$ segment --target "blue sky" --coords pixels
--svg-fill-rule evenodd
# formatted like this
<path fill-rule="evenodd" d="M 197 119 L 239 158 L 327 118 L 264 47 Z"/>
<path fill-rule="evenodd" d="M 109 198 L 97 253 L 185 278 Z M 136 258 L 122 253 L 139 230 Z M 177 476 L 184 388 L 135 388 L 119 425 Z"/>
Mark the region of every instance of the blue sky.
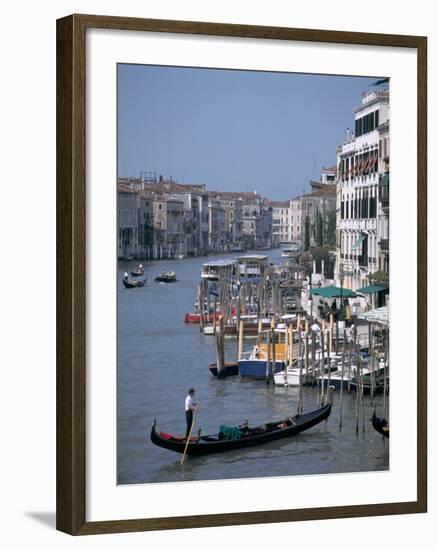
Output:
<path fill-rule="evenodd" d="M 347 127 L 354 128 L 353 108 L 361 103 L 361 95 L 377 78 L 312 75 L 135 65 L 118 65 L 118 175 L 123 176 L 139 176 L 140 171 L 155 170 L 166 178 L 170 176 L 180 183 L 205 183 L 210 190 L 255 191 L 274 200 L 285 200 L 307 190 L 309 179 L 319 179 L 320 167 L 336 165 L 336 146 L 342 142 Z"/>

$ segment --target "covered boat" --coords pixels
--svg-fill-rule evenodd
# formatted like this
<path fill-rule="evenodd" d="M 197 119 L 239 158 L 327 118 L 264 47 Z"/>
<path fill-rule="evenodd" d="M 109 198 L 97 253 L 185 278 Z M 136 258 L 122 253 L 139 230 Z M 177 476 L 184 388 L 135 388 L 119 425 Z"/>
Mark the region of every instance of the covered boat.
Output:
<path fill-rule="evenodd" d="M 323 406 L 311 412 L 288 417 L 284 419 L 252 428 L 246 426 L 232 427 L 222 426 L 217 434 L 192 436 L 188 444 L 185 436 L 176 436 L 156 430 L 156 421 L 153 422 L 150 436 L 152 443 L 166 449 L 181 453 L 187 448 L 186 454 L 193 456 L 205 455 L 252 446 L 264 444 L 279 439 L 294 436 L 316 425 L 329 417 L 331 410 L 331 401 Z"/>
<path fill-rule="evenodd" d="M 156 278 L 155 276 L 155 281 L 157 282 L 161 282 L 168 283 L 177 281 L 176 277 L 176 273 L 173 271 L 162 271 Z"/>

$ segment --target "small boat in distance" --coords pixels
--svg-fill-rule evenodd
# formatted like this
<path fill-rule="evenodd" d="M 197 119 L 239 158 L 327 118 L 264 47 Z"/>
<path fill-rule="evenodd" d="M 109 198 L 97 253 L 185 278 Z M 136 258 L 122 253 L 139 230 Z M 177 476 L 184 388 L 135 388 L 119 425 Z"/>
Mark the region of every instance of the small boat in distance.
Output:
<path fill-rule="evenodd" d="M 142 264 L 140 264 L 136 269 L 131 271 L 131 275 L 134 277 L 141 276 L 144 274 L 144 268 Z"/>
<path fill-rule="evenodd" d="M 177 281 L 176 280 L 176 273 L 173 271 L 162 271 L 156 278 L 155 276 L 155 281 L 158 282 L 168 283 Z"/>
<path fill-rule="evenodd" d="M 199 456 L 263 444 L 282 438 L 294 436 L 318 424 L 330 416 L 331 410 L 331 400 L 327 404 L 313 411 L 303 414 L 297 414 L 278 421 L 268 423 L 253 428 L 243 425 L 236 427 L 221 426 L 217 434 L 201 436 L 192 436 L 187 444 L 186 436 L 180 435 L 174 435 L 156 430 L 156 421 L 153 422 L 150 438 L 155 445 L 175 452 L 184 453 L 186 448 L 186 455 Z"/>
<path fill-rule="evenodd" d="M 130 289 L 130 288 L 134 288 L 143 287 L 144 286 L 147 279 L 146 278 L 142 279 L 132 279 L 124 278 L 122 280 L 124 287 Z"/>

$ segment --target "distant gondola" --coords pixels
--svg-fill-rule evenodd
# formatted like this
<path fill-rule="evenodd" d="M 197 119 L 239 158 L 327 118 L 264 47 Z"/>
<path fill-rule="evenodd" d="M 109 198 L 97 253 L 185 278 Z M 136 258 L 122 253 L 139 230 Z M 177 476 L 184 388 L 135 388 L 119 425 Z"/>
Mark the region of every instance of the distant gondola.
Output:
<path fill-rule="evenodd" d="M 176 277 L 176 273 L 172 271 L 167 271 L 169 272 L 161 272 L 155 279 L 156 282 L 161 282 L 168 283 L 177 281 Z"/>
<path fill-rule="evenodd" d="M 213 435 L 191 437 L 185 454 L 195 456 L 204 455 L 251 446 L 264 444 L 277 439 L 293 436 L 316 425 L 328 417 L 331 411 L 331 401 L 329 403 L 314 411 L 304 414 L 292 416 L 282 420 L 253 428 L 244 427 L 232 428 L 234 439 L 229 439 L 223 432 Z M 182 436 L 174 436 L 170 434 L 156 431 L 156 421 L 154 421 L 151 431 L 151 441 L 156 445 L 183 454 L 186 447 L 186 438 Z"/>
<path fill-rule="evenodd" d="M 371 419 L 372 424 L 375 430 L 384 436 L 384 437 L 389 438 L 389 425 L 386 419 L 379 417 L 376 416 L 375 410 Z"/>
<path fill-rule="evenodd" d="M 132 271 L 131 270 L 131 275 L 134 277 L 142 276 L 144 273 L 144 268 L 140 268 L 140 267 L 136 269 Z"/>
<path fill-rule="evenodd" d="M 137 280 L 129 279 L 125 279 L 125 277 L 122 281 L 125 288 L 132 288 L 143 287 L 146 281 L 146 277 L 145 279 L 135 279 Z"/>

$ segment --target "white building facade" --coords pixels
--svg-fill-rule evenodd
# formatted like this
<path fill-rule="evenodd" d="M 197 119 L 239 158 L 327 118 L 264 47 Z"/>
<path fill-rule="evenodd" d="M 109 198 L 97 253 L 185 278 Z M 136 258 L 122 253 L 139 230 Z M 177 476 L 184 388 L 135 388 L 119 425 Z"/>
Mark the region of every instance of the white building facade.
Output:
<path fill-rule="evenodd" d="M 389 92 L 385 90 L 371 90 L 362 94 L 362 103 L 355 110 L 355 133 L 347 132 L 345 142 L 338 147 L 337 155 L 338 165 L 337 196 L 337 258 L 335 276 L 339 284 L 354 290 L 369 284 L 370 276 L 379 269 L 381 238 L 379 234 L 379 182 L 381 178 L 383 165 L 379 160 L 379 147 L 380 135 L 379 128 L 389 123 Z"/>

